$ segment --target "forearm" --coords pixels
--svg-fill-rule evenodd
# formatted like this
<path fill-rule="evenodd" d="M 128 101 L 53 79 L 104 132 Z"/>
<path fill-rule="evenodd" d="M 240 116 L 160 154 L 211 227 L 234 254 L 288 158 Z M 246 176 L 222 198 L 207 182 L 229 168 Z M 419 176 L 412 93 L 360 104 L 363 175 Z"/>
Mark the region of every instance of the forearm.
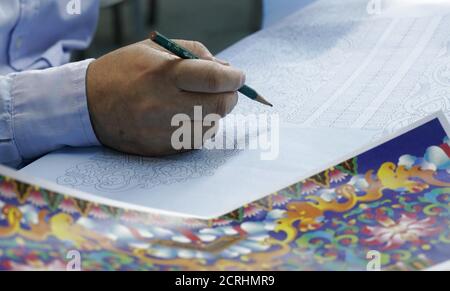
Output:
<path fill-rule="evenodd" d="M 91 126 L 86 97 L 86 73 L 90 60 L 44 70 L 23 72 L 0 77 L 0 162 L 8 165 L 17 167 L 20 163 L 26 160 L 31 160 L 64 146 L 71 146 L 76 147 L 97 145 L 99 144 Z"/>

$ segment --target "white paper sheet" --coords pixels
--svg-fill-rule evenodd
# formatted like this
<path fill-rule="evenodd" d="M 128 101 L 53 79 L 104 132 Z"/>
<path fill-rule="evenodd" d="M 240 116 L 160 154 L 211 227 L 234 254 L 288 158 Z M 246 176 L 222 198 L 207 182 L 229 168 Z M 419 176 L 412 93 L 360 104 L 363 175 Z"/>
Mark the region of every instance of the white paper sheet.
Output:
<path fill-rule="evenodd" d="M 357 149 L 371 140 L 374 132 L 358 130 L 340 130 L 328 129 L 320 131 L 300 128 L 294 125 L 282 125 L 280 133 L 280 149 L 278 158 L 274 160 L 260 160 L 260 150 L 203 150 L 162 158 L 146 158 L 121 154 L 101 148 L 73 149 L 69 148 L 49 154 L 21 170 L 24 173 L 69 187 L 106 198 L 147 207 L 157 210 L 201 218 L 213 218 L 229 212 L 245 204 L 265 196 L 311 175 L 328 165 L 332 161 Z"/>
<path fill-rule="evenodd" d="M 381 130 L 385 133 L 391 133 L 440 109 L 450 117 L 450 1 L 444 0 L 425 1 L 391 0 L 348 0 L 344 1 L 322 0 L 314 3 L 276 25 L 251 36 L 221 53 L 219 57 L 244 70 L 247 75 L 247 83 L 255 88 L 274 104 L 274 108 L 257 107 L 246 98 L 240 98 L 237 112 L 280 112 L 281 120 L 309 127 L 342 128 L 352 127 Z M 366 6 L 374 1 L 382 5 L 380 14 L 369 13 Z"/>

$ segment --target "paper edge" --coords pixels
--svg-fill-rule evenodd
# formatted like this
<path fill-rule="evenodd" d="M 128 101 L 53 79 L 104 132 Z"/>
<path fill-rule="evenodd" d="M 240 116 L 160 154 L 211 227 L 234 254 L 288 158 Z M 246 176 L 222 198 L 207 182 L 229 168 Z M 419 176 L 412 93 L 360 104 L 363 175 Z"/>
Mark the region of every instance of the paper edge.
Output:
<path fill-rule="evenodd" d="M 0 174 L 13 178 L 19 181 L 38 186 L 68 196 L 89 201 L 95 203 L 107 205 L 113 207 L 122 208 L 153 214 L 157 214 L 183 218 L 194 218 L 204 220 L 209 220 L 214 219 L 232 212 L 246 204 L 255 202 L 274 193 L 274 192 L 261 194 L 259 198 L 250 200 L 234 207 L 229 211 L 211 215 L 203 215 L 187 214 L 166 210 L 159 209 L 116 200 L 98 196 L 93 194 L 57 184 L 54 182 L 32 176 L 4 166 L 0 164 Z M 448 136 L 450 132 L 450 125 L 447 119 L 441 110 L 425 117 L 393 133 L 381 138 L 347 154 L 340 158 L 327 163 L 320 167 L 308 172 L 300 177 L 293 178 L 291 182 L 286 183 L 286 187 L 292 185 L 308 178 L 322 171 L 334 166 L 379 146 L 389 141 L 429 122 L 437 118 Z"/>

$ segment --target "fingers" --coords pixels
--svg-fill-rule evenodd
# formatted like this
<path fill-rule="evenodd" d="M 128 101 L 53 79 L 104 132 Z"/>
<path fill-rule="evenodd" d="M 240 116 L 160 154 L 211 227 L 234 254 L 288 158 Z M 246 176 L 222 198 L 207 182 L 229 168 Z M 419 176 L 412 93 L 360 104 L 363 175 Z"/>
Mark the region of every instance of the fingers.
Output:
<path fill-rule="evenodd" d="M 238 94 L 234 92 L 229 93 L 209 94 L 201 93 L 183 92 L 183 96 L 179 98 L 183 99 L 185 106 L 184 112 L 188 114 L 192 120 L 201 121 L 206 115 L 213 114 L 217 114 L 221 117 L 224 117 L 231 112 L 236 105 L 238 101 Z M 200 106 L 202 115 L 195 114 L 194 110 L 194 106 Z"/>
<path fill-rule="evenodd" d="M 196 55 L 201 59 L 203 59 L 217 62 L 223 65 L 229 65 L 229 63 L 225 61 L 219 59 L 213 56 L 211 52 L 207 49 L 207 47 L 200 42 L 196 41 L 175 39 L 173 41 L 185 48 L 187 49 Z"/>
<path fill-rule="evenodd" d="M 243 72 L 232 67 L 222 65 L 214 62 L 203 60 L 184 60 L 177 63 L 172 71 L 176 87 L 182 90 L 194 92 L 213 93 L 233 92 L 236 91 L 244 85 L 245 81 L 245 76 Z"/>
<path fill-rule="evenodd" d="M 199 58 L 209 60 L 213 60 L 214 58 L 212 54 L 201 42 L 188 40 L 182 40 L 174 39 L 173 41 L 180 45 L 181 46 L 187 49 L 199 57 Z"/>

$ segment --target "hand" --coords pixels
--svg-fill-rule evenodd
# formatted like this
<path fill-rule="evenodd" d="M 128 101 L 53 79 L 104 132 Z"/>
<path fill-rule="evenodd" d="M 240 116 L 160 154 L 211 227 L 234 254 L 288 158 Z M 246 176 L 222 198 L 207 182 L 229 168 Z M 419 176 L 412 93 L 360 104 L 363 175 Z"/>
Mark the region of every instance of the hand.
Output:
<path fill-rule="evenodd" d="M 104 145 L 120 151 L 139 155 L 154 156 L 178 152 L 171 145 L 171 135 L 177 128 L 171 126 L 172 117 L 180 112 L 191 116 L 192 123 L 202 121 L 193 119 L 194 106 L 202 106 L 203 115 L 214 113 L 223 117 L 233 109 L 237 102 L 237 90 L 245 83 L 245 76 L 242 72 L 215 58 L 201 43 L 181 40 L 175 41 L 190 50 L 201 58 L 201 60 L 183 60 L 155 44 L 150 39 L 114 51 L 92 62 L 87 71 L 87 92 L 88 104 L 92 125 L 99 141 Z"/>

